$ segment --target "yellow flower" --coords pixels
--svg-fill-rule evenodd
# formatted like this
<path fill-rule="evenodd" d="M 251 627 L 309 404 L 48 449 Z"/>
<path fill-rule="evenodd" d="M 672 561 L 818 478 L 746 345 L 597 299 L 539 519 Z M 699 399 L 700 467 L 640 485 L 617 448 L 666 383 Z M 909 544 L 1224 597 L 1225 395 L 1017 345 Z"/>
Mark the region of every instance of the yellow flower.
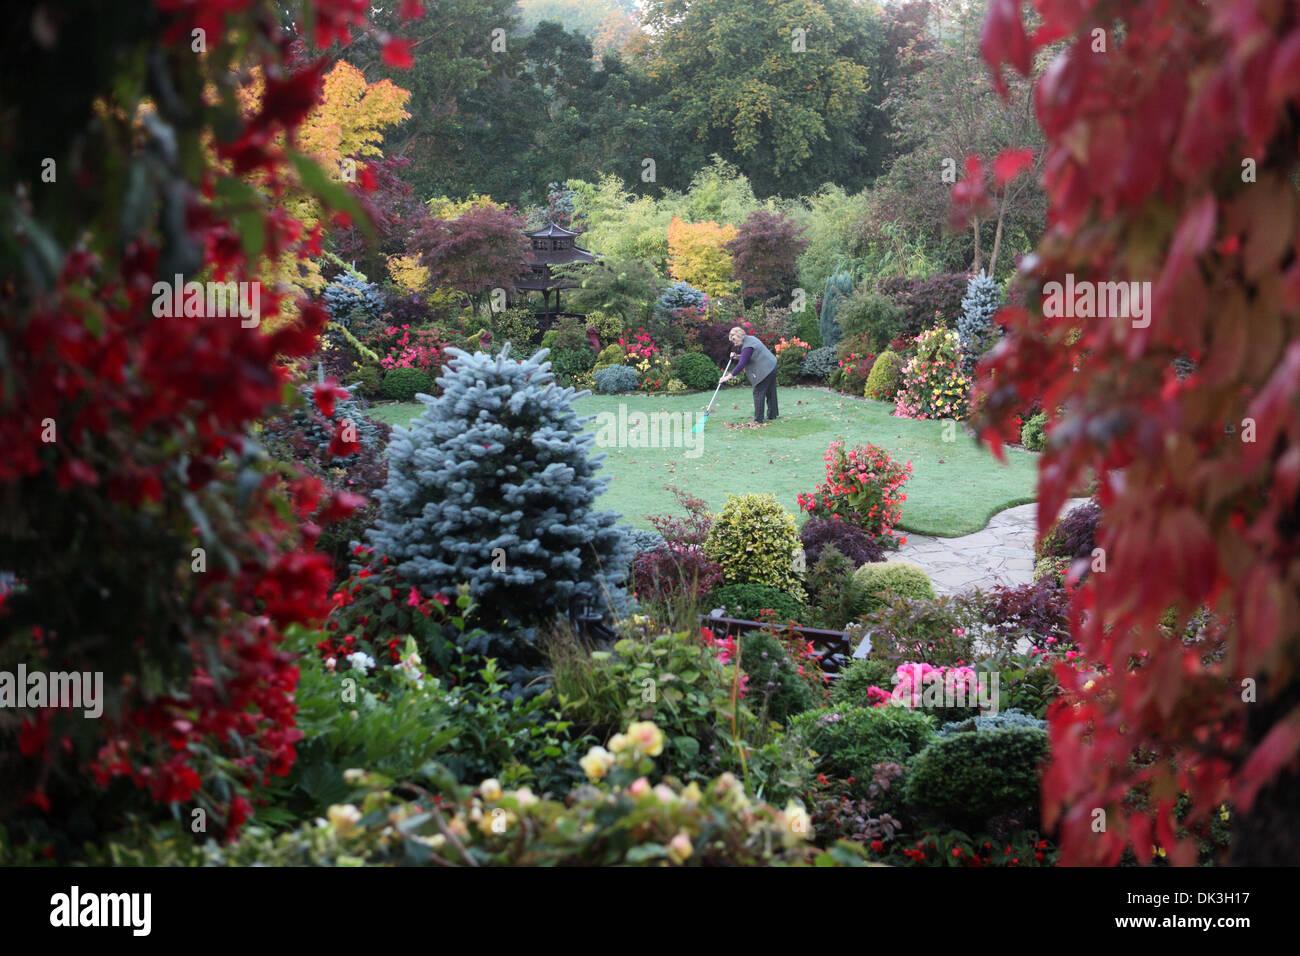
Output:
<path fill-rule="evenodd" d="M 679 831 L 667 845 L 668 856 L 674 862 L 679 864 L 690 858 L 693 854 L 693 846 L 690 837 L 683 831 Z"/>
<path fill-rule="evenodd" d="M 488 778 L 483 781 L 480 786 L 479 791 L 484 800 L 495 801 L 500 799 L 503 791 L 499 781 L 495 778 Z"/>
<path fill-rule="evenodd" d="M 784 821 L 790 832 L 802 839 L 809 839 L 811 835 L 811 822 L 808 812 L 803 808 L 792 801 L 787 804 L 783 814 Z"/>
<path fill-rule="evenodd" d="M 1221 805 L 1219 809 L 1220 811 L 1220 819 L 1226 822 L 1229 818 L 1229 812 L 1226 807 L 1226 805 Z"/>
<path fill-rule="evenodd" d="M 628 749 L 632 746 L 632 742 L 627 735 L 620 733 L 613 736 L 609 742 L 609 750 L 616 754 L 620 753 Z"/>
<path fill-rule="evenodd" d="M 651 721 L 633 722 L 628 728 L 627 735 L 638 750 L 652 758 L 662 754 L 664 742 L 662 731 Z"/>
<path fill-rule="evenodd" d="M 698 803 L 702 798 L 702 794 L 696 782 L 692 781 L 683 790 L 680 797 L 685 801 L 691 803 Z"/>
<path fill-rule="evenodd" d="M 587 755 L 580 759 L 579 763 L 587 777 L 594 781 L 599 780 L 606 776 L 614 764 L 614 756 L 603 747 L 595 746 L 588 751 Z"/>
<path fill-rule="evenodd" d="M 524 786 L 515 791 L 513 795 L 520 807 L 530 806 L 539 802 L 537 797 L 532 793 L 531 788 Z"/>

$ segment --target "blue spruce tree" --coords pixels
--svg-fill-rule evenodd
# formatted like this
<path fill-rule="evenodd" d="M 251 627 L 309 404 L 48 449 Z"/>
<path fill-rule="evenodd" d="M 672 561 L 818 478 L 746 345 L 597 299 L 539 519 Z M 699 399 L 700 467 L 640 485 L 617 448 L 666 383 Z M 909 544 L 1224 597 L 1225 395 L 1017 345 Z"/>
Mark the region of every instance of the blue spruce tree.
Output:
<path fill-rule="evenodd" d="M 1001 331 L 993 324 L 993 317 L 1002 305 L 1002 295 L 994 279 L 982 272 L 968 281 L 967 289 L 962 301 L 962 314 L 957 323 L 963 370 L 969 375 L 973 374 L 975 366 L 979 359 L 996 341 Z"/>
<path fill-rule="evenodd" d="M 441 396 L 417 395 L 427 408 L 408 428 L 395 428 L 389 447 L 389 480 L 379 495 L 379 518 L 366 535 L 377 552 L 388 556 L 404 579 L 424 592 L 453 594 L 465 582 L 477 606 L 474 621 L 486 629 L 513 634 L 567 612 L 575 595 L 582 594 L 597 609 L 623 602 L 622 584 L 633 553 L 614 512 L 595 510 L 596 499 L 608 481 L 594 477 L 603 456 L 589 456 L 594 439 L 572 407 L 575 389 L 556 386 L 544 348 L 526 360 L 510 358 L 508 343 L 498 356 L 448 349 L 452 357 L 439 380 Z"/>

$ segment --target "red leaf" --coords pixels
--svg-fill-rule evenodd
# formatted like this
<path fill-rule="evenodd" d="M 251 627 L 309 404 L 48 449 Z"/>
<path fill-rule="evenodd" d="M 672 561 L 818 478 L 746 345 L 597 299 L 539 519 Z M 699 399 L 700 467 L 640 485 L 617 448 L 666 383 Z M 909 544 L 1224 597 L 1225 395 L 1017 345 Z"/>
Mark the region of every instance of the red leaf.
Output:
<path fill-rule="evenodd" d="M 981 51 L 993 74 L 993 83 L 999 94 L 1005 97 L 1007 89 L 1002 73 L 1002 65 L 1009 63 L 1023 76 L 1028 76 L 1031 66 L 1031 47 L 1023 25 L 1019 0 L 992 0 L 981 34 Z"/>
<path fill-rule="evenodd" d="M 412 43 L 411 39 L 390 36 L 383 42 L 383 59 L 386 64 L 395 68 L 408 69 L 413 66 L 413 59 L 411 53 Z"/>
<path fill-rule="evenodd" d="M 995 183 L 999 186 L 1005 185 L 1025 170 L 1031 168 L 1034 160 L 1034 152 L 1032 148 L 1027 147 L 1022 149 L 1004 149 L 995 159 L 993 165 L 993 172 Z"/>

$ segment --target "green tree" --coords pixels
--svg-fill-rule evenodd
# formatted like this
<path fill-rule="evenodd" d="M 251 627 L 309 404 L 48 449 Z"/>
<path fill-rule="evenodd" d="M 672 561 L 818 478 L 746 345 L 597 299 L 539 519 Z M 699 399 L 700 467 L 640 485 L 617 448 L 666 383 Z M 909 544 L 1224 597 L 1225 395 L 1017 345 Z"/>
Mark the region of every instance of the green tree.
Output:
<path fill-rule="evenodd" d="M 643 11 L 648 38 L 644 58 L 645 71 L 660 85 L 662 104 L 672 112 L 680 151 L 674 160 L 697 166 L 713 152 L 739 165 L 762 195 L 810 193 L 828 179 L 857 189 L 874 170 L 863 166 L 873 155 L 866 143 L 883 132 L 873 109 L 872 71 L 878 68 L 883 22 L 872 8 L 842 0 L 778 0 L 759 6 L 748 0 L 648 0 Z"/>

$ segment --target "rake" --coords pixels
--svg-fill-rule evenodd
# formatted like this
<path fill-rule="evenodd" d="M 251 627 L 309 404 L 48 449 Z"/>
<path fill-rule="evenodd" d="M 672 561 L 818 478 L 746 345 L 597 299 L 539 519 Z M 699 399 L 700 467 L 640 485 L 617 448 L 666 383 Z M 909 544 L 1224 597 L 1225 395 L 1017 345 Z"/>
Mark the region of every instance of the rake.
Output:
<path fill-rule="evenodd" d="M 718 384 L 707 408 L 704 413 L 692 429 L 693 433 L 701 433 L 706 425 L 708 418 L 721 386 L 722 382 L 722 378 L 720 377 Z M 729 370 L 731 362 L 729 357 L 723 373 L 724 377 Z"/>

